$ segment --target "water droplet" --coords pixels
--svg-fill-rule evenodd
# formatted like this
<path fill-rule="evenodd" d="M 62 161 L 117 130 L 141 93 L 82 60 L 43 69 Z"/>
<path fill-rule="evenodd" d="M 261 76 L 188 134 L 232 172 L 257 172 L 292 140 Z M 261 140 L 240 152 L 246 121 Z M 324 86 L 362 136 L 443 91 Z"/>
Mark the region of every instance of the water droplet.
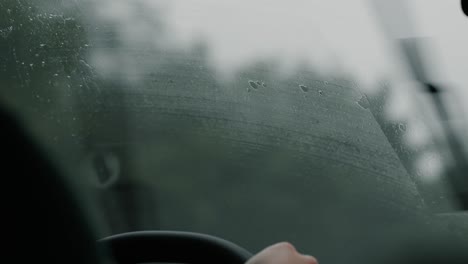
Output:
<path fill-rule="evenodd" d="M 80 63 L 86 67 L 90 70 L 92 70 L 92 67 L 87 63 L 83 60 L 80 60 Z"/>
<path fill-rule="evenodd" d="M 2 38 L 7 38 L 12 31 L 13 30 L 13 26 L 10 26 L 4 29 L 0 29 L 0 36 L 4 37 Z"/>
<path fill-rule="evenodd" d="M 56 73 L 53 75 L 56 77 L 59 75 Z"/>
<path fill-rule="evenodd" d="M 36 52 L 35 57 L 39 57 L 39 53 L 38 55 Z"/>
<path fill-rule="evenodd" d="M 11 9 L 7 9 L 7 13 L 10 14 L 11 14 Z"/>
<path fill-rule="evenodd" d="M 254 82 L 256 81 L 249 80 L 248 82 L 251 87 L 255 89 L 259 88 L 258 87 L 258 85 Z"/>
<path fill-rule="evenodd" d="M 303 92 L 308 92 L 309 90 L 310 89 L 306 86 L 302 84 L 300 85 L 299 86 Z"/>
<path fill-rule="evenodd" d="M 31 67 L 35 66 L 31 63 L 31 64 L 28 65 Z"/>
<path fill-rule="evenodd" d="M 70 79 L 72 77 L 69 75 L 67 75 L 67 78 Z"/>
<path fill-rule="evenodd" d="M 368 109 L 370 106 L 369 102 L 366 95 L 363 95 L 359 101 L 357 101 L 357 104 L 363 108 L 364 109 Z"/>
<path fill-rule="evenodd" d="M 399 123 L 398 125 L 398 129 L 403 132 L 406 132 L 406 125 L 402 123 Z"/>

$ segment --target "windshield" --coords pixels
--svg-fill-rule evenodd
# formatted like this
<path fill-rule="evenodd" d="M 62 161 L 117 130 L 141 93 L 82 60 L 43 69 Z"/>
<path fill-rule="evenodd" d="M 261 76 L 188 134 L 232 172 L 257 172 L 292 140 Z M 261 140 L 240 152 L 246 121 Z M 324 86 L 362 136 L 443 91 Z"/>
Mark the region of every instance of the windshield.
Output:
<path fill-rule="evenodd" d="M 0 96 L 2 103 L 15 111 L 50 153 L 86 191 L 101 225 L 101 236 L 136 230 L 179 230 L 206 233 L 229 239 L 254 252 L 273 242 L 287 240 L 331 263 L 339 263 L 358 250 L 367 249 L 379 241 L 398 244 L 405 235 L 395 231 L 395 226 L 437 226 L 467 244 L 466 213 L 457 212 L 457 202 L 447 176 L 455 166 L 444 128 L 448 124 L 453 127 L 462 151 L 466 152 L 466 113 L 467 55 L 463 48 L 468 46 L 468 36 L 462 34 L 468 25 L 457 1 L 412 1 L 402 10 L 403 3 L 388 6 L 388 12 L 381 16 L 372 1 L 216 1 L 158 1 L 142 0 L 62 1 L 2 0 L 0 4 Z M 416 82 L 395 38 L 422 38 L 421 51 L 432 81 L 440 84 L 444 92 L 441 97 L 451 117 L 440 121 L 430 95 Z"/>

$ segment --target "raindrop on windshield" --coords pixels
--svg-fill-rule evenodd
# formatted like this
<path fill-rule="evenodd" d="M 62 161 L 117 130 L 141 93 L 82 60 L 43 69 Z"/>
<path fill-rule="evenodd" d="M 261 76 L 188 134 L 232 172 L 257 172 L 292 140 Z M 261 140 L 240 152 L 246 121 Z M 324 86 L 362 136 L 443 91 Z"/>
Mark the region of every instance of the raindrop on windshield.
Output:
<path fill-rule="evenodd" d="M 92 70 L 92 67 L 87 63 L 83 60 L 80 60 L 80 63 L 89 69 Z"/>
<path fill-rule="evenodd" d="M 250 82 L 248 82 L 251 87 L 255 89 L 259 88 L 258 87 L 258 86 L 254 81 L 250 80 L 248 81 Z"/>
<path fill-rule="evenodd" d="M 402 123 L 399 123 L 398 126 L 399 130 L 403 132 L 406 132 L 406 125 Z"/>
<path fill-rule="evenodd" d="M 301 84 L 300 86 L 299 84 L 299 86 L 303 92 L 308 92 L 309 90 L 310 89 L 306 86 Z"/>
<path fill-rule="evenodd" d="M 368 109 L 370 106 L 369 102 L 366 96 L 367 95 L 363 95 L 359 101 L 356 103 L 364 109 Z"/>

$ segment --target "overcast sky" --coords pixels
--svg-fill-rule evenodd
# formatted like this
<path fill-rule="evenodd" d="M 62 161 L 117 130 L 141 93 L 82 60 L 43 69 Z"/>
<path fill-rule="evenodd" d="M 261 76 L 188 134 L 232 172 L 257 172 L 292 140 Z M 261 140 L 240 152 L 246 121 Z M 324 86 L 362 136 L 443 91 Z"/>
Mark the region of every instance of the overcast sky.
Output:
<path fill-rule="evenodd" d="M 261 0 L 237 1 L 215 0 L 173 0 L 165 2 L 166 14 L 165 21 L 182 43 L 191 42 L 201 39 L 208 43 L 211 58 L 219 70 L 229 72 L 256 59 L 279 56 L 285 64 L 292 63 L 306 59 L 321 70 L 331 70 L 337 63 L 352 71 L 368 84 L 376 78 L 394 73 L 399 62 L 376 16 L 370 0 L 339 1 L 335 0 L 295 0 L 281 1 Z M 458 86 L 468 83 L 468 77 L 465 73 L 468 65 L 468 54 L 462 51 L 464 47 L 468 47 L 468 18 L 461 12 L 459 0 L 416 0 L 402 1 L 408 5 L 408 13 L 413 21 L 409 21 L 402 15 L 404 10 L 392 10 L 391 5 L 399 0 L 383 1 L 387 8 L 386 16 L 392 20 L 394 37 L 431 37 L 431 58 L 440 63 L 440 78 L 451 81 Z"/>

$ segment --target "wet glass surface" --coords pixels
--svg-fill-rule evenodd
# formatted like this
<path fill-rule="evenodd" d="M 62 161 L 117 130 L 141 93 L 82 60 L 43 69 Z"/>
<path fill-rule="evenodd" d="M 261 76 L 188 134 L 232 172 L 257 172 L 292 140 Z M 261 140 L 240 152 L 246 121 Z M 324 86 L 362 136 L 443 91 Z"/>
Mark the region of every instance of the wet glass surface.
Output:
<path fill-rule="evenodd" d="M 5 0 L 0 3 L 0 100 L 19 115 L 57 161 L 88 191 L 98 218 L 103 222 L 102 235 L 145 229 L 183 230 L 207 233 L 228 239 L 252 251 L 256 251 L 273 242 L 286 240 L 330 263 L 338 263 L 361 250 L 400 243 L 410 229 L 425 228 L 447 230 L 455 239 L 466 240 L 467 226 L 460 224 L 467 215 L 455 213 L 455 202 L 446 176 L 454 165 L 442 128 L 446 122 L 454 126 L 462 146 L 466 145 L 465 99 L 466 61 L 455 56 L 468 41 L 452 30 L 452 26 L 467 25 L 455 7 L 434 2 L 419 10 L 417 0 L 412 7 L 416 35 L 429 34 L 433 49 L 439 53 L 424 57 L 439 61 L 432 77 L 446 89 L 441 99 L 446 103 L 451 119 L 440 122 L 429 95 L 410 79 L 391 40 L 386 39 L 366 2 L 357 1 L 335 9 L 337 2 L 328 4 L 305 1 L 277 4 L 255 1 L 247 3 L 208 1 L 20 1 Z M 436 23 L 428 18 L 438 9 L 451 14 Z"/>

